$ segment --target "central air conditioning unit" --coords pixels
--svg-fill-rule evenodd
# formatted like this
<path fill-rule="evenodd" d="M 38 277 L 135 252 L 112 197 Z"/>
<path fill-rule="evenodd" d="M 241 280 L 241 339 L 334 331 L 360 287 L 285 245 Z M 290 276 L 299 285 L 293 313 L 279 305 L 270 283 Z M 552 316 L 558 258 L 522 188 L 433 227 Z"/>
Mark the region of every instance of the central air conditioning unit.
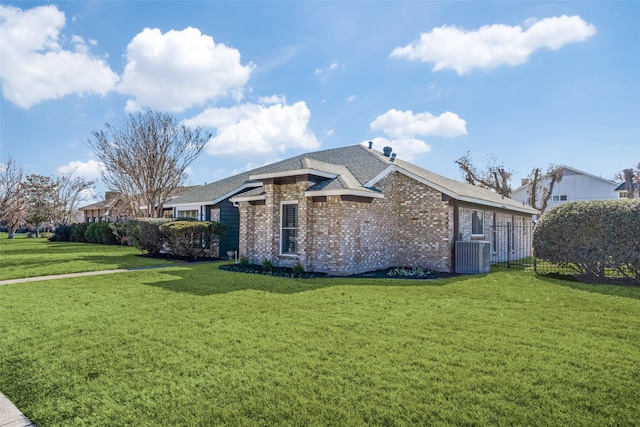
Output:
<path fill-rule="evenodd" d="M 455 273 L 477 274 L 490 273 L 491 244 L 487 241 L 455 241 Z"/>

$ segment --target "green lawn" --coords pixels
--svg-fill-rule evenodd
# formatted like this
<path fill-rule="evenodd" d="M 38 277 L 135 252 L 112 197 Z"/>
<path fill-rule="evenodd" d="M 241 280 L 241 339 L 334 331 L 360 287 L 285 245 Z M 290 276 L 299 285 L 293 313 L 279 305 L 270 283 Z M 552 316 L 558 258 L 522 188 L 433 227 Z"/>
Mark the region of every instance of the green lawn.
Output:
<path fill-rule="evenodd" d="M 165 261 L 135 256 L 144 253 L 137 249 L 132 247 L 99 245 L 82 243 L 51 242 L 43 238 L 28 238 L 23 234 L 19 234 L 13 239 L 7 239 L 7 233 L 0 233 L 0 280 L 58 274 L 125 268 L 131 268 L 171 264 Z"/>
<path fill-rule="evenodd" d="M 640 415 L 637 392 L 640 376 L 640 288 L 586 285 L 537 277 L 530 273 L 507 271 L 435 281 L 355 279 L 295 280 L 220 271 L 216 262 L 118 274 L 0 286 L 0 390 L 39 426 L 278 425 L 637 425 Z"/>

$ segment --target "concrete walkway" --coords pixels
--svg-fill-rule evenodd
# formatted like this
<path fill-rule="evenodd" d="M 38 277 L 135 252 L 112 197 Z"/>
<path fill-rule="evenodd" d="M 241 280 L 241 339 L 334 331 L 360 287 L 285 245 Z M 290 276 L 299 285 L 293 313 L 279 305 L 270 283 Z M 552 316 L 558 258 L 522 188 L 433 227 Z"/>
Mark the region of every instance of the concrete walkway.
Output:
<path fill-rule="evenodd" d="M 0 427 L 38 427 L 34 424 L 16 408 L 8 398 L 6 398 L 0 391 Z"/>
<path fill-rule="evenodd" d="M 159 266 L 133 267 L 132 268 L 107 270 L 83 272 L 63 274 L 31 277 L 14 279 L 0 280 L 0 286 L 18 283 L 41 281 L 57 279 L 80 277 L 129 272 L 162 268 L 174 267 L 176 265 L 163 265 Z M 0 427 L 3 427 L 1 423 Z"/>

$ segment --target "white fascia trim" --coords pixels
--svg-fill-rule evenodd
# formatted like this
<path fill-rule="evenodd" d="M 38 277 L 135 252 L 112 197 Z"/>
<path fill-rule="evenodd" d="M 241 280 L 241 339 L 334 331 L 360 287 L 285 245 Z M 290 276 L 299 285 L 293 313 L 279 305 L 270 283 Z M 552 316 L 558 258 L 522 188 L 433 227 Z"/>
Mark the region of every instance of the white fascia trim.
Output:
<path fill-rule="evenodd" d="M 249 183 L 246 183 L 239 187 L 217 198 L 212 201 L 212 204 L 215 205 L 226 199 L 243 190 L 247 188 L 254 188 L 259 187 L 263 185 L 261 182 L 253 182 Z"/>
<path fill-rule="evenodd" d="M 401 173 L 402 173 L 411 178 L 441 192 L 450 197 L 460 200 L 463 200 L 457 193 L 449 189 L 445 188 L 430 181 L 401 168 L 397 168 L 396 170 Z"/>
<path fill-rule="evenodd" d="M 391 173 L 396 171 L 397 167 L 395 165 L 391 165 L 386 168 L 380 173 L 374 177 L 369 181 L 363 184 L 363 187 L 371 187 L 373 186 L 379 181 Z"/>
<path fill-rule="evenodd" d="M 483 206 L 488 206 L 530 214 L 540 214 L 537 210 L 525 206 L 519 207 L 474 198 L 461 196 L 457 193 L 436 184 L 397 166 L 393 165 L 388 167 L 387 169 L 364 185 L 369 186 L 373 185 L 378 181 L 390 173 L 397 171 L 442 193 L 452 198 L 459 200 Z"/>
<path fill-rule="evenodd" d="M 338 175 L 320 171 L 314 169 L 304 168 L 306 169 L 301 169 L 284 171 L 252 175 L 249 176 L 249 179 L 256 180 L 260 180 L 272 178 L 277 178 L 282 177 L 304 175 L 312 175 L 327 178 L 334 178 Z"/>
<path fill-rule="evenodd" d="M 262 200 L 266 200 L 266 195 L 256 195 L 254 196 L 239 196 L 233 197 L 229 200 L 233 203 L 255 201 Z"/>
<path fill-rule="evenodd" d="M 309 191 L 305 191 L 305 197 L 323 196 L 336 195 L 348 195 L 365 197 L 370 198 L 383 198 L 385 197 L 383 193 L 379 193 L 367 191 L 359 190 L 341 189 L 336 190 L 329 190 Z"/>
<path fill-rule="evenodd" d="M 205 206 L 201 203 L 196 204 L 190 203 L 186 203 L 182 205 L 176 205 L 170 206 L 173 208 L 178 211 L 189 211 L 194 209 L 198 209 L 203 206 Z"/>
<path fill-rule="evenodd" d="M 475 204 L 477 205 L 484 206 L 495 207 L 507 210 L 515 211 L 528 214 L 535 215 L 539 214 L 539 211 L 533 209 L 526 206 L 518 207 L 498 203 L 469 197 L 457 197 L 457 200 Z"/>

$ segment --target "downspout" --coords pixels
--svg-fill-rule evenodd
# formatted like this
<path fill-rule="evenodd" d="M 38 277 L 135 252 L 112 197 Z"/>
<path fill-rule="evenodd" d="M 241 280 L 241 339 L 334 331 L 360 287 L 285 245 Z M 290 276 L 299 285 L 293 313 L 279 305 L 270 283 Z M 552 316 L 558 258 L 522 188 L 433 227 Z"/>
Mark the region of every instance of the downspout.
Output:
<path fill-rule="evenodd" d="M 451 258 L 452 272 L 456 272 L 455 257 L 455 249 L 456 243 L 454 243 L 458 240 L 459 234 L 459 210 L 458 201 L 455 199 L 451 199 L 453 206 L 453 219 L 454 223 L 453 228 L 453 240 L 451 248 Z"/>

